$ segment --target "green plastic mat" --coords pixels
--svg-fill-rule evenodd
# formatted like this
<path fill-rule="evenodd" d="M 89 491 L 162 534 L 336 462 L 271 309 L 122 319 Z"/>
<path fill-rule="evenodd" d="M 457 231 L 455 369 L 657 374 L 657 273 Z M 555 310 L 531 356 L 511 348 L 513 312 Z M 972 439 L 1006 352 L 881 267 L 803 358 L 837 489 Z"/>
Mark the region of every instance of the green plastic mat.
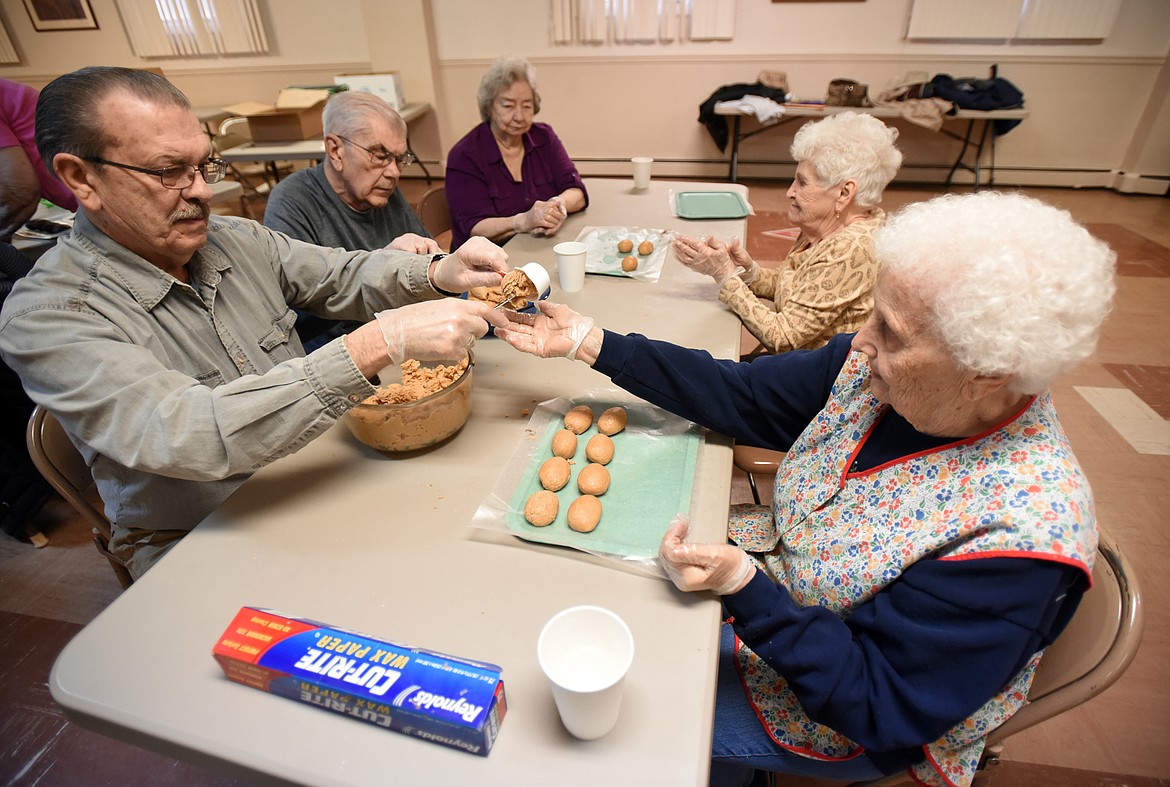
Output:
<path fill-rule="evenodd" d="M 704 437 L 700 427 L 647 403 L 598 401 L 593 399 L 559 400 L 542 404 L 533 415 L 535 443 L 531 450 L 519 451 L 515 461 L 526 462 L 503 516 L 509 530 L 525 540 L 566 546 L 593 553 L 624 558 L 654 558 L 663 533 L 676 515 L 689 512 L 698 451 Z M 603 509 L 601 521 L 592 533 L 580 533 L 567 527 L 567 512 L 570 504 L 580 495 L 576 485 L 578 473 L 588 463 L 584 450 L 589 438 L 597 434 L 596 418 L 609 407 L 617 404 L 626 408 L 630 420 L 625 430 L 612 436 L 616 454 L 607 466 L 611 479 L 609 490 L 599 498 Z M 560 504 L 555 522 L 543 528 L 530 525 L 522 514 L 527 497 L 542 488 L 537 475 L 541 464 L 552 455 L 551 437 L 563 427 L 563 414 L 577 404 L 588 404 L 594 412 L 594 424 L 578 438 L 577 453 L 571 461 L 572 474 L 569 483 L 556 493 Z"/>
<path fill-rule="evenodd" d="M 743 218 L 749 215 L 748 206 L 738 193 L 729 191 L 689 191 L 676 194 L 676 206 L 679 216 L 686 219 L 724 219 Z"/>

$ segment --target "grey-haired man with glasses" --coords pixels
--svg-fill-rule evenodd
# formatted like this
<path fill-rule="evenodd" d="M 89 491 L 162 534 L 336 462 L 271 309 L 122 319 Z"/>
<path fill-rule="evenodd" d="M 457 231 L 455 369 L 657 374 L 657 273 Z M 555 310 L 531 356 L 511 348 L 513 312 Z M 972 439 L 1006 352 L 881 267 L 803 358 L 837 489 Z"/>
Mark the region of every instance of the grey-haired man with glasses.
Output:
<path fill-rule="evenodd" d="M 485 304 L 447 296 L 499 282 L 508 265 L 504 251 L 488 242 L 466 244 L 451 255 L 397 251 L 353 252 L 303 243 L 244 219 L 209 215 L 210 187 L 225 174 L 185 96 L 161 76 L 133 69 L 91 66 L 58 78 L 41 91 L 37 111 L 37 146 L 45 162 L 79 200 L 75 227 L 13 289 L 0 312 L 0 355 L 20 376 L 28 396 L 56 416 L 88 462 L 115 532 L 109 548 L 137 578 L 257 469 L 304 446 L 375 390 L 371 380 L 381 368 L 407 360 L 457 358 L 474 338 L 506 323 Z M 365 321 L 358 328 L 306 355 L 294 327 L 296 307 L 330 318 Z"/>
<path fill-rule="evenodd" d="M 397 249 L 419 253 L 437 253 L 441 251 L 397 187 L 402 170 L 414 161 L 407 145 L 407 124 L 384 100 L 367 92 L 346 91 L 331 95 L 323 111 L 325 159 L 320 165 L 297 171 L 276 184 L 268 198 L 263 223 L 294 238 L 317 245 L 352 250 Z M 309 349 L 355 327 L 348 323 L 336 323 L 302 312 L 298 312 L 297 331 Z"/>
<path fill-rule="evenodd" d="M 407 146 L 407 126 L 395 110 L 380 98 L 367 92 L 344 91 L 329 97 L 323 112 L 325 160 L 318 166 L 293 173 L 275 186 L 267 203 L 263 224 L 296 238 L 323 246 L 336 246 L 350 250 L 392 248 L 421 253 L 438 253 L 440 249 L 397 188 L 402 171 L 415 160 Z"/>

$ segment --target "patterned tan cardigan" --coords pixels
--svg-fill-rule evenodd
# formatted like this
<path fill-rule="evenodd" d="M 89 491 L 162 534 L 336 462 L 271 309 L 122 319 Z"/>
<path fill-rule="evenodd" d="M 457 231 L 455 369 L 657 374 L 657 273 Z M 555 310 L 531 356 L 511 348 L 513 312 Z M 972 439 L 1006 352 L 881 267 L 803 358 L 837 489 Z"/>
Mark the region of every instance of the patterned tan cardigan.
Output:
<path fill-rule="evenodd" d="M 721 288 L 717 297 L 739 316 L 747 329 L 772 353 L 797 349 L 813 349 L 823 345 L 836 334 L 859 330 L 873 309 L 872 293 L 879 267 L 873 255 L 872 234 L 885 220 L 885 212 L 875 207 L 868 218 L 857 220 L 812 246 L 802 233 L 780 267 L 772 269 L 755 266 L 756 276 L 749 286 L 738 276 L 731 277 Z"/>

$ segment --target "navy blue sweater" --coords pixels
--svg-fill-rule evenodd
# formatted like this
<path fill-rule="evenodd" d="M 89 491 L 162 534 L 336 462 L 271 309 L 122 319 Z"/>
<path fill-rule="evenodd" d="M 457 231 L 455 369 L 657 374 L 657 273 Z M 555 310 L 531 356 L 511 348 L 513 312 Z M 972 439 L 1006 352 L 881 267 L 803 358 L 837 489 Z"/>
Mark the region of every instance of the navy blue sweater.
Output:
<path fill-rule="evenodd" d="M 842 620 L 827 608 L 798 606 L 786 590 L 759 571 L 743 590 L 722 600 L 738 636 L 788 681 L 810 718 L 857 741 L 881 770 L 890 773 L 924 758 L 923 745 L 932 742 L 998 692 L 1036 652 L 1056 638 L 1074 611 L 1088 582 L 1083 572 L 1071 566 L 1033 558 L 989 558 L 959 561 L 921 560 L 905 569 L 899 578 Z M 764 356 L 750 363 L 713 359 L 709 354 L 631 335 L 606 334 L 594 368 L 627 390 L 674 413 L 749 445 L 786 451 L 827 402 L 831 386 L 850 351 L 851 334 L 837 336 L 821 349 Z M 864 469 L 955 440 L 921 434 L 888 408 L 858 457 L 856 469 Z"/>

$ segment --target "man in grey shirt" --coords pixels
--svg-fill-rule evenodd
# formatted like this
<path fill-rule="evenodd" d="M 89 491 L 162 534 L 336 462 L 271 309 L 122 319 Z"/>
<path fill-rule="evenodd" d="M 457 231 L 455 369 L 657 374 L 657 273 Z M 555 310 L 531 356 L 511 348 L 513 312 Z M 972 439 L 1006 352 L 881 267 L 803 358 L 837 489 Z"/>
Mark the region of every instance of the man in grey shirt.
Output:
<path fill-rule="evenodd" d="M 266 226 L 308 243 L 351 250 L 397 249 L 419 253 L 439 253 L 440 249 L 397 188 L 402 169 L 414 160 L 408 151 L 406 122 L 383 99 L 365 92 L 344 91 L 329 97 L 323 112 L 325 160 L 315 167 L 297 171 L 276 185 L 269 197 L 263 221 Z M 355 326 L 347 323 L 338 324 L 303 313 L 298 315 L 297 330 L 307 347 L 314 347 Z"/>
<path fill-rule="evenodd" d="M 0 312 L 0 355 L 19 375 L 30 398 L 54 413 L 88 462 L 114 529 L 110 549 L 137 577 L 259 468 L 302 447 L 376 390 L 369 380 L 383 367 L 409 359 L 458 358 L 472 340 L 504 322 L 486 305 L 443 296 L 498 283 L 506 269 L 506 253 L 488 242 L 466 244 L 449 256 L 390 251 L 350 252 L 305 244 L 246 220 L 209 215 L 210 183 L 222 179 L 226 164 L 216 159 L 186 97 L 161 76 L 132 69 L 90 66 L 54 80 L 40 93 L 36 141 L 43 158 L 76 196 L 80 205 L 73 231 L 16 284 Z M 328 317 L 371 320 L 306 356 L 294 329 L 294 305 Z"/>
<path fill-rule="evenodd" d="M 319 245 L 354 250 L 372 250 L 386 247 L 421 253 L 436 253 L 441 251 L 397 188 L 400 172 L 414 160 L 407 147 L 407 126 L 398 113 L 381 99 L 369 93 L 346 91 L 330 96 L 323 113 L 325 160 L 318 166 L 296 172 L 275 185 L 267 203 L 263 223 L 294 238 Z"/>

